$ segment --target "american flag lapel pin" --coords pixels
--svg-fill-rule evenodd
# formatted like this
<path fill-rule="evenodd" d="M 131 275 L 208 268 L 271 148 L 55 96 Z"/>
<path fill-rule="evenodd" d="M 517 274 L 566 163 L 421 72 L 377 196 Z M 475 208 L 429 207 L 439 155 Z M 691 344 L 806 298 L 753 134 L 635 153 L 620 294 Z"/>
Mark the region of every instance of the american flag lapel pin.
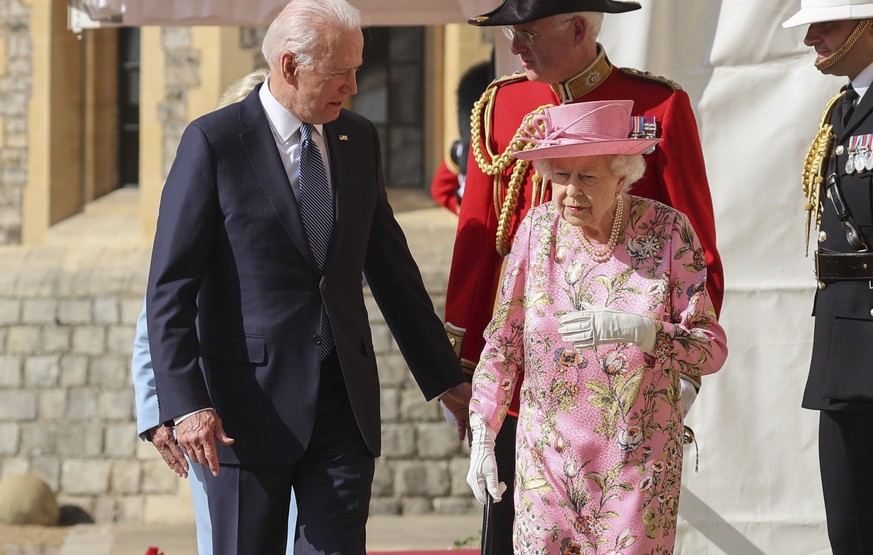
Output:
<path fill-rule="evenodd" d="M 339 136 L 339 140 L 342 141 L 348 141 L 348 136 L 343 134 L 340 134 Z"/>

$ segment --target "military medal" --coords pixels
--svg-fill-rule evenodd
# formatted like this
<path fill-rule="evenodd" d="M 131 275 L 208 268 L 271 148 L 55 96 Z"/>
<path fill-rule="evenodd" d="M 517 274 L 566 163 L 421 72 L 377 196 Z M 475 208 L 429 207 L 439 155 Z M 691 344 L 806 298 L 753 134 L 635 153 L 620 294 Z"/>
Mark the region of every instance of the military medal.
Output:
<path fill-rule="evenodd" d="M 645 138 L 650 139 L 657 138 L 657 124 L 655 116 L 631 116 L 631 129 L 630 138 Z M 643 153 L 648 154 L 654 151 L 655 146 L 653 145 Z"/>
<path fill-rule="evenodd" d="M 848 174 L 852 174 L 855 168 L 854 163 L 854 153 L 850 151 L 847 157 L 845 168 L 845 172 Z"/>

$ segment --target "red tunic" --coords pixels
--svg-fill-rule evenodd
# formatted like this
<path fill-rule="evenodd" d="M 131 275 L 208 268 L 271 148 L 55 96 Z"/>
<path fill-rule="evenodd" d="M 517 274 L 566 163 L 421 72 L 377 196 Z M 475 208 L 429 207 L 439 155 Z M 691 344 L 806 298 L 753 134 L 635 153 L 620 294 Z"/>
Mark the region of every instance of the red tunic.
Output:
<path fill-rule="evenodd" d="M 437 203 L 456 214 L 458 213 L 458 200 L 459 178 L 458 168 L 451 160 L 443 159 L 433 178 L 431 186 L 431 196 Z"/>
<path fill-rule="evenodd" d="M 659 201 L 675 208 L 687 215 L 706 253 L 707 271 L 707 288 L 716 310 L 720 310 L 723 294 L 723 272 L 717 248 L 712 203 L 695 119 L 687 94 L 669 81 L 635 71 L 611 67 L 601 51 L 601 57 L 573 81 L 583 92 L 572 101 L 591 101 L 615 99 L 634 100 L 633 116 L 655 116 L 658 137 L 663 138 L 653 153 L 645 155 L 646 171 L 643 177 L 631 186 L 630 193 Z M 484 346 L 483 331 L 491 319 L 503 257 L 495 250 L 499 212 L 514 165 L 514 161 L 504 172 L 497 205 L 494 198 L 494 177 L 484 174 L 471 151 L 446 297 L 446 326 L 459 351 L 464 370 L 471 376 Z M 543 105 L 561 103 L 550 85 L 529 81 L 522 76 L 513 80 L 499 80 L 491 86 L 497 88 L 492 106 L 492 118 L 486 122 L 489 110 L 482 110 L 481 133 L 483 144 L 488 141 L 492 154 L 503 153 L 526 114 Z M 518 225 L 531 207 L 533 187 L 529 168 L 524 181 L 509 231 L 510 244 Z M 518 409 L 517 396 L 510 407 L 514 414 Z M 492 161 L 483 145 L 486 161 L 489 165 Z M 548 187 L 545 199 L 551 198 Z"/>

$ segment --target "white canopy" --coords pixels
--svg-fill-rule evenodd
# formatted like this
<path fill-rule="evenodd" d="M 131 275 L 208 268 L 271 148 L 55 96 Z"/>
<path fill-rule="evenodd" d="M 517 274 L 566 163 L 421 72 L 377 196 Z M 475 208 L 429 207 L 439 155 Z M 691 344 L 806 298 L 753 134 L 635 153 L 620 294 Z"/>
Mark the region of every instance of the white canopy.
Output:
<path fill-rule="evenodd" d="M 256 26 L 268 24 L 279 10 L 286 4 L 288 0 L 248 0 L 243 2 L 233 0 L 69 0 L 70 14 L 70 28 L 78 33 L 81 29 L 105 26 L 181 25 L 225 25 Z M 352 4 L 361 10 L 367 25 L 382 26 L 413 25 L 433 25 L 464 22 L 467 17 L 486 12 L 498 4 L 498 0 L 351 0 Z"/>

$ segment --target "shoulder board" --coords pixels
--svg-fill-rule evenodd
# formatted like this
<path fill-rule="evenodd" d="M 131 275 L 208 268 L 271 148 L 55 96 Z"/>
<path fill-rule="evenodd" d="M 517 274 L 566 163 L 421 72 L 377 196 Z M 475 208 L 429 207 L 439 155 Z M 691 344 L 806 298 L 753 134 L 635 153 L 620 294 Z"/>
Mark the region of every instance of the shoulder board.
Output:
<path fill-rule="evenodd" d="M 682 87 L 674 81 L 662 76 L 653 75 L 651 72 L 638 70 L 633 68 L 619 68 L 624 74 L 634 78 L 644 79 L 657 82 L 666 86 L 675 91 L 682 90 Z"/>
<path fill-rule="evenodd" d="M 505 75 L 496 79 L 489 84 L 487 88 L 498 88 L 511 83 L 519 82 L 528 80 L 526 74 L 522 72 L 516 72 L 509 75 Z"/>

